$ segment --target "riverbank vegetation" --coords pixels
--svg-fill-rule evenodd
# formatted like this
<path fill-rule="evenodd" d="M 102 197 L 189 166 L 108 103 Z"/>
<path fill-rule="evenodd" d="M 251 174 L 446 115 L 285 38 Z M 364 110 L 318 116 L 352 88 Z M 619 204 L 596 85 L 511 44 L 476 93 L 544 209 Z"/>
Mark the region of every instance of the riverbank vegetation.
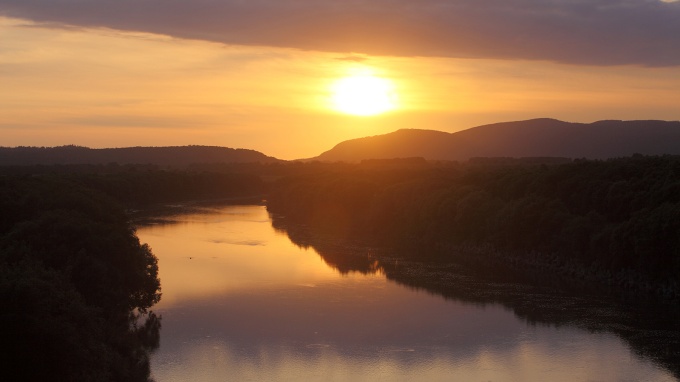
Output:
<path fill-rule="evenodd" d="M 140 243 L 130 223 L 127 210 L 160 204 L 198 199 L 235 198 L 264 193 L 262 183 L 256 175 L 159 170 L 151 166 L 31 166 L 0 169 L 0 315 L 0 333 L 2 374 L 19 380 L 102 381 L 147 381 L 150 375 L 149 354 L 159 343 L 160 318 L 150 310 L 161 297 L 157 260 L 150 247 Z"/>
<path fill-rule="evenodd" d="M 159 319 L 149 310 L 160 298 L 157 260 L 148 246 L 140 244 L 119 205 L 105 195 L 66 180 L 0 177 L 0 208 L 3 212 L 0 218 L 0 330 L 3 350 L 2 363 L 3 374 L 22 380 L 107 381 L 145 381 L 149 375 L 148 352 L 158 341 Z"/>
<path fill-rule="evenodd" d="M 312 229 L 341 237 L 356 238 L 401 250 L 400 255 L 414 260 L 439 261 L 457 260 L 490 262 L 549 271 L 574 277 L 593 279 L 622 288 L 640 290 L 677 298 L 680 288 L 680 156 L 651 157 L 635 156 L 604 161 L 578 160 L 568 163 L 547 163 L 519 161 L 474 161 L 464 164 L 431 163 L 418 166 L 379 166 L 329 167 L 329 171 L 282 178 L 268 197 L 268 210 L 292 221 L 308 225 Z"/>
<path fill-rule="evenodd" d="M 148 165 L 90 165 L 28 166 L 0 168 L 0 333 L 3 345 L 2 366 L 6 375 L 16 375 L 22 380 L 49 380 L 56 375 L 63 381 L 144 381 L 149 379 L 148 354 L 158 344 L 160 321 L 150 310 L 160 297 L 157 261 L 150 248 L 140 243 L 130 223 L 129 211 L 164 204 L 208 199 L 235 200 L 266 195 L 268 210 L 275 215 L 274 225 L 305 225 L 309 235 L 324 234 L 350 242 L 359 241 L 388 248 L 400 257 L 433 265 L 451 262 L 484 263 L 509 271 L 513 267 L 594 280 L 623 288 L 640 290 L 678 298 L 680 286 L 680 156 L 648 157 L 636 156 L 605 161 L 533 159 L 480 159 L 467 162 L 430 162 L 420 159 L 365 161 L 361 164 L 321 163 L 198 165 L 188 170 L 170 170 Z"/>

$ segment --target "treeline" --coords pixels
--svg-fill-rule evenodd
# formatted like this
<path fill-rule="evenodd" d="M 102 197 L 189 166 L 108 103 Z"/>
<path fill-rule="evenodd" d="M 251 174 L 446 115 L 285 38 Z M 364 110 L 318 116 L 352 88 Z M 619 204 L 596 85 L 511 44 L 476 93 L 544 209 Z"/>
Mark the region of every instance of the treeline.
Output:
<path fill-rule="evenodd" d="M 242 169 L 238 165 L 220 166 L 223 171 L 185 170 L 166 170 L 154 165 L 128 165 L 109 164 L 105 165 L 96 165 L 14 166 L 0 167 L 0 175 L 34 177 L 72 182 L 108 195 L 128 208 L 143 208 L 151 205 L 191 200 L 242 198 L 263 195 L 266 191 L 266 185 L 255 168 L 244 164 Z"/>
<path fill-rule="evenodd" d="M 370 168 L 360 165 L 328 172 L 282 178 L 267 199 L 270 212 L 285 215 L 287 219 L 306 224 L 317 230 L 343 236 L 358 237 L 395 248 L 404 248 L 403 255 L 418 258 L 454 259 L 463 257 L 487 261 L 496 261 L 550 269 L 575 276 L 592 278 L 626 287 L 649 290 L 668 295 L 678 295 L 680 276 L 680 156 L 647 157 L 639 156 L 601 161 L 579 160 L 564 164 L 515 165 L 481 161 L 465 164 L 437 164 L 424 168 L 388 169 Z"/>
<path fill-rule="evenodd" d="M 147 381 L 149 377 L 149 352 L 159 344 L 160 319 L 149 310 L 160 298 L 157 260 L 149 247 L 140 243 L 130 223 L 126 209 L 146 208 L 160 204 L 206 199 L 240 199 L 264 194 L 266 187 L 258 175 L 245 173 L 165 170 L 150 165 L 111 165 L 29 166 L 0 168 L 0 308 L 0 364 L 2 375 L 13 380 L 40 381 Z"/>
<path fill-rule="evenodd" d="M 149 377 L 148 351 L 158 344 L 159 319 L 148 309 L 160 299 L 157 260 L 148 246 L 140 244 L 120 204 L 103 194 L 72 181 L 42 177 L 21 177 L 1 176 L 0 181 L 0 305 L 0 334 L 2 375 L 9 380 L 44 381 L 146 381 Z"/>
<path fill-rule="evenodd" d="M 103 192 L 131 207 L 140 208 L 155 204 L 169 203 L 179 201 L 236 198 L 243 198 L 265 194 L 264 183 L 256 176 L 244 174 L 176 171 L 155 171 L 135 172 L 107 174 L 103 175 L 91 174 L 83 176 L 74 176 L 75 180 L 86 186 Z"/>
<path fill-rule="evenodd" d="M 93 149 L 86 147 L 70 145 L 57 147 L 0 147 L 0 165 L 7 166 L 13 165 L 100 164 L 116 163 L 125 164 L 150 164 L 183 168 L 194 163 L 274 163 L 280 161 L 256 151 L 247 149 L 236 149 L 214 146 L 185 146 L 163 147 L 137 147 Z"/>

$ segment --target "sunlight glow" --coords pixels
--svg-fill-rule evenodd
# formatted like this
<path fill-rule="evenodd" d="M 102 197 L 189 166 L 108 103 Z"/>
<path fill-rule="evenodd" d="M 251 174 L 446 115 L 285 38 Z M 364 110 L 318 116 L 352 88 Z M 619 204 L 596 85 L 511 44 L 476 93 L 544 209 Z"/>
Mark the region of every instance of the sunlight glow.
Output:
<path fill-rule="evenodd" d="M 336 53 L 257 46 L 226 45 L 151 34 L 92 28 L 61 28 L 52 24 L 0 17 L 0 144 L 4 146 L 55 146 L 72 144 L 93 147 L 212 145 L 250 148 L 281 159 L 311 158 L 345 140 L 413 127 L 451 132 L 500 121 L 514 121 L 544 116 L 574 122 L 590 122 L 607 118 L 680 120 L 680 78 L 677 67 L 609 66 L 577 66 L 541 61 L 459 58 L 369 56 L 340 56 Z M 366 91 L 354 84 L 364 80 L 378 89 Z M 677 8 L 680 2 L 660 5 Z"/>
<path fill-rule="evenodd" d="M 370 116 L 380 114 L 392 110 L 396 108 L 396 94 L 393 83 L 389 80 L 375 76 L 369 73 L 358 74 L 342 78 L 335 82 L 332 87 L 332 102 L 335 109 L 343 113 L 360 116 Z"/>
<path fill-rule="evenodd" d="M 207 209 L 195 214 L 183 214 L 171 217 L 173 223 L 140 226 L 136 232 L 141 241 L 149 244 L 159 256 L 160 276 L 162 280 L 163 298 L 156 308 L 166 308 L 188 301 L 261 288 L 278 287 L 286 285 L 315 285 L 342 277 L 338 272 L 327 265 L 314 252 L 306 254 L 307 250 L 296 247 L 286 236 L 275 232 L 265 208 L 261 206 L 226 206 Z"/>

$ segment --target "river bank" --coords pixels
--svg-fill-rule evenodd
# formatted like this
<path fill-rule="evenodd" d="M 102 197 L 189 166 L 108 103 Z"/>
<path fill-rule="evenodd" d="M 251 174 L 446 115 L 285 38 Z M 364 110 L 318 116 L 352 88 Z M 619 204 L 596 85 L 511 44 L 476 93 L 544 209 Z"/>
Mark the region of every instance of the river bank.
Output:
<path fill-rule="evenodd" d="M 477 305 L 500 304 L 511 310 L 520 318 L 532 324 L 578 327 L 589 331 L 615 333 L 638 353 L 655 361 L 672 371 L 680 380 L 680 306 L 674 301 L 659 297 L 651 298 L 646 292 L 633 288 L 622 288 L 616 285 L 605 286 L 596 279 L 568 273 L 559 273 L 551 271 L 541 265 L 527 266 L 515 259 L 504 263 L 499 262 L 499 253 L 483 254 L 479 249 L 444 258 L 430 253 L 431 261 L 418 261 L 431 249 L 421 248 L 419 254 L 405 255 L 410 250 L 405 248 L 393 249 L 372 245 L 366 240 L 351 240 L 317 232 L 313 228 L 290 221 L 279 215 L 271 215 L 273 227 L 285 234 L 298 246 L 314 249 L 326 263 L 344 273 L 383 273 L 389 280 L 450 299 Z"/>

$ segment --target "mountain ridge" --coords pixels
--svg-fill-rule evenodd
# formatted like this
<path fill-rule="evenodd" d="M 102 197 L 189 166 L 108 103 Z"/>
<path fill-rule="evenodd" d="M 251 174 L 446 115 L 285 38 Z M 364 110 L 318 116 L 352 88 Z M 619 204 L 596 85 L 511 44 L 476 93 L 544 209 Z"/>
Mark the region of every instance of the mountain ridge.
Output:
<path fill-rule="evenodd" d="M 186 166 L 199 163 L 272 163 L 282 161 L 257 151 L 248 149 L 237 149 L 215 146 L 170 146 L 148 147 L 140 146 L 117 148 L 91 148 L 80 146 L 69 145 L 54 147 L 0 147 L 0 165 L 42 165 L 65 164 L 106 164 L 110 163 L 127 164 L 150 164 L 166 166 Z"/>
<path fill-rule="evenodd" d="M 479 126 L 451 133 L 434 130 L 416 129 L 401 129 L 391 133 L 344 141 L 311 160 L 334 162 L 357 162 L 368 159 L 384 159 L 414 157 L 422 157 L 429 160 L 451 160 L 462 161 L 477 157 L 554 157 L 602 159 L 632 155 L 636 153 L 647 155 L 680 154 L 680 121 L 640 120 L 627 121 L 613 120 L 603 120 L 587 124 L 583 123 L 567 122 L 549 118 L 539 118 L 522 121 L 503 122 Z"/>

